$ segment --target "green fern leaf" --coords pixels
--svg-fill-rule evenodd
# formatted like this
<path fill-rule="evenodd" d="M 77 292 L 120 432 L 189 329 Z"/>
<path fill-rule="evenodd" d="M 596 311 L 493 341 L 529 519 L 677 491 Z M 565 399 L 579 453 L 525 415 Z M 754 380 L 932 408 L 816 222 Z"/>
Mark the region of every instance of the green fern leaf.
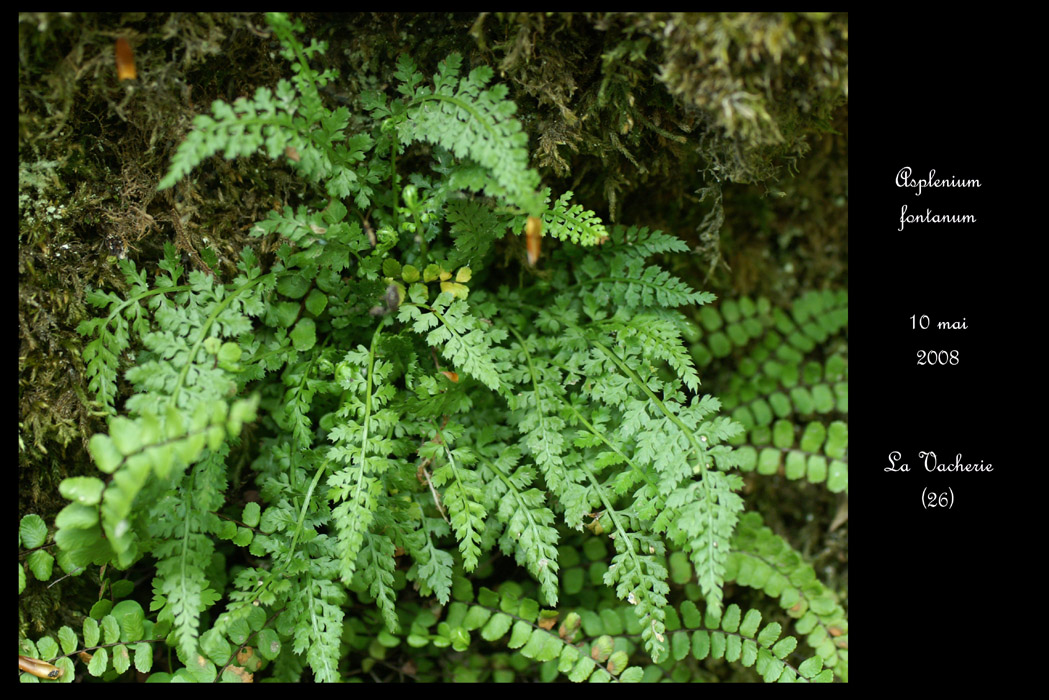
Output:
<path fill-rule="evenodd" d="M 537 190 L 540 176 L 528 166 L 527 136 L 513 115 L 516 110 L 514 103 L 506 99 L 507 89 L 502 84 L 485 89 L 494 72 L 487 66 L 478 67 L 463 78 L 457 78 L 462 62 L 459 54 L 452 54 L 439 65 L 433 80 L 433 89 L 413 87 L 416 73 L 413 61 L 403 56 L 399 62 L 400 77 L 413 81 L 400 89 L 403 94 L 412 96 L 403 120 L 399 125 L 402 142 L 423 140 L 446 148 L 459 158 L 468 158 L 487 169 L 492 176 L 484 189 L 486 194 L 505 200 L 533 215 L 541 213 L 541 197 Z"/>

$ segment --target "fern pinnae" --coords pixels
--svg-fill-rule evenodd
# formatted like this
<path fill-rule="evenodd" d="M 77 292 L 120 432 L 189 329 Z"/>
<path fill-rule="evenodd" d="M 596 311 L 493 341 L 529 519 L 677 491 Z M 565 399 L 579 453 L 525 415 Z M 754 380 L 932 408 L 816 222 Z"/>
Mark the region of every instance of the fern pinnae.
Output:
<path fill-rule="evenodd" d="M 219 325 L 219 319 L 227 309 L 237 301 L 240 294 L 249 291 L 256 285 L 268 281 L 268 277 L 258 277 L 224 296 L 221 292 L 216 292 L 216 301 L 208 316 L 201 325 L 193 344 L 189 349 L 189 358 L 195 358 L 200 354 L 206 340 L 211 337 L 210 330 L 213 325 Z M 246 316 L 232 309 L 224 321 L 226 335 L 236 335 L 252 328 Z M 175 386 L 171 391 L 170 401 L 172 406 L 179 406 L 179 394 L 186 385 L 192 362 L 186 362 L 181 369 Z M 209 291 L 213 288 L 212 279 L 201 273 L 198 279 L 205 284 Z"/>
<path fill-rule="evenodd" d="M 396 563 L 395 555 L 396 549 L 391 539 L 385 535 L 369 532 L 366 536 L 366 542 L 361 554 L 370 564 L 362 570 L 361 578 L 369 593 L 377 600 L 384 623 L 389 631 L 396 632 L 400 629 L 396 608 L 393 598 L 394 570 Z"/>
<path fill-rule="evenodd" d="M 444 458 L 444 463 L 434 470 L 432 479 L 435 487 L 447 486 L 442 495 L 443 502 L 447 505 L 466 571 L 473 571 L 477 565 L 481 551 L 479 546 L 487 512 L 482 502 L 479 475 L 456 462 L 456 455 L 448 443 L 447 431 L 431 421 L 435 442 L 429 444 L 426 452 L 420 449 L 420 456 L 435 457 L 439 452 Z"/>
<path fill-rule="evenodd" d="M 190 563 L 190 547 L 192 516 L 192 497 L 182 499 L 183 514 L 182 533 L 177 544 L 177 553 L 174 559 L 177 565 L 177 571 L 167 571 L 163 558 L 158 564 L 158 579 L 165 580 L 162 589 L 167 598 L 165 610 L 173 621 L 179 643 L 178 649 L 185 659 L 191 659 L 196 650 L 198 636 L 199 612 L 205 607 L 201 598 L 203 591 L 201 580 L 204 576 L 198 565 Z M 192 475 L 189 490 L 192 491 Z M 209 546 L 211 540 L 206 540 Z"/>
<path fill-rule="evenodd" d="M 420 532 L 424 541 L 423 547 L 412 550 L 415 563 L 406 578 L 420 582 L 420 591 L 425 595 L 434 594 L 439 602 L 443 605 L 448 603 L 451 595 L 454 559 L 451 553 L 439 547 L 434 540 L 450 533 L 450 524 L 441 518 L 423 517 Z"/>
<path fill-rule="evenodd" d="M 665 403 L 655 395 L 646 383 L 613 351 L 597 339 L 591 339 L 592 345 L 597 348 L 606 356 L 647 395 L 650 401 L 659 408 L 668 419 L 675 423 L 692 446 L 694 454 L 701 459 L 700 464 L 701 475 L 706 467 L 704 458 L 705 450 L 697 440 L 690 429 L 682 423 L 679 417 L 669 410 Z"/>
<path fill-rule="evenodd" d="M 294 530 L 287 553 L 282 564 L 282 569 L 286 569 L 293 560 L 297 545 L 304 529 L 304 523 L 308 512 L 312 503 L 312 496 L 320 480 L 323 476 L 329 464 L 329 460 L 322 460 L 315 473 L 304 496 L 299 515 L 296 521 Z"/>
<path fill-rule="evenodd" d="M 310 648 L 310 655 L 318 680 L 333 682 L 337 677 L 330 659 L 331 654 L 318 653 L 319 644 Z M 319 642 L 325 638 L 324 630 L 320 629 L 320 623 L 315 607 L 315 600 L 312 595 L 308 597 L 309 615 L 313 638 Z M 307 586 L 312 589 L 312 581 L 307 580 Z"/>
<path fill-rule="evenodd" d="M 512 325 L 507 325 L 509 331 L 517 338 L 519 350 L 524 356 L 532 389 L 531 395 L 537 417 L 535 429 L 529 432 L 526 439 L 529 449 L 540 468 L 549 487 L 559 492 L 571 481 L 565 468 L 561 452 L 564 440 L 561 430 L 565 423 L 554 411 L 547 409 L 547 402 L 554 403 L 557 398 L 545 396 L 541 386 L 536 360 L 529 350 L 525 340 Z M 509 400 L 512 409 L 528 410 L 523 395 L 513 395 Z M 556 379 L 551 385 L 554 391 L 563 391 L 561 384 Z M 518 422 L 519 428 L 523 430 L 525 424 Z"/>
<path fill-rule="evenodd" d="M 542 216 L 544 235 L 584 246 L 596 246 L 609 239 L 609 233 L 599 218 L 592 210 L 585 210 L 581 204 L 569 206 L 569 202 L 573 195 L 573 191 L 567 191 L 553 203 Z M 549 187 L 544 192 L 544 198 L 549 199 Z"/>
<path fill-rule="evenodd" d="M 492 357 L 491 344 L 500 338 L 502 332 L 497 329 L 486 332 L 479 321 L 471 314 L 465 300 L 455 298 L 447 292 L 442 291 L 431 305 L 426 303 L 427 290 L 420 284 L 413 284 L 409 291 L 412 301 L 400 304 L 398 320 L 402 322 L 412 322 L 415 332 L 429 331 L 426 336 L 427 343 L 432 346 L 441 346 L 441 354 L 464 372 L 475 377 L 493 390 L 498 390 L 502 383 L 499 371 Z"/>
<path fill-rule="evenodd" d="M 701 383 L 693 361 L 682 345 L 679 331 L 672 321 L 663 314 L 676 312 L 630 314 L 629 318 L 624 319 L 625 311 L 620 311 L 611 319 L 597 322 L 597 327 L 606 332 L 614 332 L 625 338 L 636 337 L 641 340 L 643 352 L 669 364 L 678 376 L 693 393 L 698 392 Z"/>
<path fill-rule="evenodd" d="M 506 98 L 506 87 L 501 85 L 484 89 L 493 76 L 493 70 L 486 66 L 476 68 L 454 86 L 462 61 L 460 55 L 452 53 L 440 64 L 433 80 L 435 88 L 410 88 L 405 92 L 411 96 L 402 126 L 401 141 L 424 140 L 447 148 L 459 157 L 468 157 L 489 170 L 492 176 L 485 188 L 486 193 L 496 197 L 504 198 L 532 215 L 539 215 L 541 208 L 541 199 L 537 190 L 539 175 L 528 167 L 527 136 L 512 116 L 517 107 Z M 416 75 L 413 62 L 405 55 L 399 61 L 402 75 Z M 453 106 L 457 118 L 451 120 L 441 107 L 441 103 Z"/>
<path fill-rule="evenodd" d="M 542 591 L 549 605 L 554 606 L 558 601 L 557 556 L 556 543 L 558 539 L 556 530 L 551 526 L 553 515 L 548 508 L 542 506 L 542 494 L 534 488 L 522 493 L 515 480 L 522 480 L 524 487 L 531 482 L 533 476 L 527 467 L 518 467 L 512 476 L 507 473 L 494 461 L 479 453 L 479 458 L 499 479 L 505 487 L 505 494 L 496 513 L 507 527 L 506 533 L 515 543 L 515 554 L 519 563 L 523 563 L 529 571 L 540 583 Z M 516 465 L 517 454 L 513 452 L 497 461 L 508 461 Z M 523 519 L 525 524 L 515 524 Z"/>
<path fill-rule="evenodd" d="M 613 525 L 615 546 L 618 553 L 604 575 L 604 584 L 612 586 L 619 582 L 615 592 L 622 599 L 637 605 L 638 616 L 642 623 L 642 636 L 645 641 L 645 646 L 655 661 L 659 660 L 665 652 L 664 627 L 666 598 L 669 588 L 665 582 L 667 571 L 654 556 L 657 552 L 654 543 L 649 554 L 641 554 L 635 551 L 634 540 L 621 522 L 622 514 L 616 511 L 604 488 L 587 465 L 583 461 L 580 466 L 600 500 Z M 658 553 L 662 557 L 662 544 Z M 631 566 L 624 566 L 629 561 Z"/>
<path fill-rule="evenodd" d="M 327 579 L 313 576 L 307 572 L 301 576 L 305 591 L 305 615 L 298 615 L 299 623 L 295 628 L 294 647 L 297 653 L 305 653 L 314 672 L 315 680 L 319 682 L 336 682 L 340 679 L 337 670 L 339 651 L 339 641 L 344 615 L 341 605 L 345 600 L 345 594 Z M 293 600 L 289 606 L 292 610 L 303 605 L 303 600 Z"/>
<path fill-rule="evenodd" d="M 714 469 L 706 446 L 709 437 L 702 435 L 698 441 L 693 430 L 684 424 L 679 416 L 668 408 L 621 358 L 599 341 L 592 343 L 614 362 L 678 428 L 692 446 L 692 457 L 697 460 L 694 469 L 700 479 L 683 487 L 678 486 L 686 475 L 679 473 L 661 481 L 660 491 L 667 496 L 668 512 L 673 512 L 678 518 L 676 528 L 671 530 L 677 540 L 682 540 L 681 533 L 688 533 L 688 539 L 678 543 L 685 545 L 691 553 L 703 591 L 712 609 L 719 610 L 721 605 L 721 590 L 724 574 L 724 563 L 730 547 L 730 540 L 738 514 L 742 509 L 742 500 L 733 492 L 742 487 L 742 480 L 736 475 L 727 475 Z M 685 503 L 693 512 L 688 526 L 681 525 Z M 736 432 L 730 425 L 727 429 L 730 433 Z"/>
<path fill-rule="evenodd" d="M 297 63 L 297 67 L 295 79 L 304 97 L 309 100 L 315 108 L 319 108 L 320 104 L 319 87 L 326 84 L 325 76 L 318 76 L 309 64 L 308 53 L 323 53 L 325 49 L 325 43 L 313 40 L 309 48 L 305 48 L 297 38 L 296 33 L 302 31 L 304 27 L 301 22 L 292 22 L 282 13 L 272 12 L 267 14 L 267 21 L 282 44 L 282 51 L 288 60 Z"/>
<path fill-rule="evenodd" d="M 565 405 L 572 413 L 577 420 L 594 436 L 598 439 L 623 460 L 630 467 L 632 471 L 654 489 L 659 488 L 653 477 L 648 471 L 638 464 L 622 451 L 619 447 L 612 443 L 605 431 L 601 430 L 586 419 L 573 403 L 567 401 Z"/>
<path fill-rule="evenodd" d="M 159 295 L 184 292 L 192 289 L 191 285 L 176 285 L 182 271 L 173 245 L 165 244 L 164 257 L 158 266 L 169 275 L 157 274 L 154 288 L 150 288 L 144 271 L 138 271 L 133 261 L 129 259 L 119 261 L 119 265 L 129 289 L 124 299 L 114 293 L 107 293 L 100 290 L 88 290 L 87 297 L 89 303 L 99 308 L 109 307 L 109 316 L 85 320 L 78 325 L 77 332 L 85 337 L 97 333 L 98 337 L 86 344 L 84 351 L 85 375 L 88 379 L 88 387 L 109 414 L 115 414 L 116 381 L 122 353 L 130 346 L 132 330 L 141 337 L 148 331 L 149 323 L 142 313 L 141 303 Z M 113 331 L 108 330 L 112 323 Z"/>

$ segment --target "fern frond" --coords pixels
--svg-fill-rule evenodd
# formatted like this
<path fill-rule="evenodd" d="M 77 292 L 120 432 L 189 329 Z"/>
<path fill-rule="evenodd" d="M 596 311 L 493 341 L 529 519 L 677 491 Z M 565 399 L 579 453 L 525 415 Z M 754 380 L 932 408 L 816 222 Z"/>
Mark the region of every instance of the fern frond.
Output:
<path fill-rule="evenodd" d="M 110 420 L 110 435 L 94 435 L 89 443 L 89 452 L 100 470 L 115 476 L 91 501 L 82 500 L 65 507 L 56 520 L 59 529 L 55 536 L 56 544 L 70 552 L 71 560 L 80 565 L 113 561 L 124 568 L 141 556 L 135 544 L 145 532 L 148 523 L 131 515 L 136 498 L 152 477 L 166 481 L 179 475 L 179 470 L 197 461 L 205 448 L 218 449 L 227 436 L 238 434 L 243 423 L 254 420 L 258 398 L 251 400 L 239 400 L 231 407 L 222 402 L 209 406 L 199 405 L 188 423 L 176 409 L 170 408 L 164 418 L 148 412 L 135 420 L 119 417 Z"/>
<path fill-rule="evenodd" d="M 349 112 L 345 107 L 328 112 L 321 103 L 318 90 L 334 77 L 334 71 L 318 73 L 311 69 L 307 60 L 310 55 L 323 52 L 326 46 L 316 41 L 306 48 L 296 39 L 294 30 L 302 24 L 293 25 L 277 13 L 270 13 L 267 18 L 285 46 L 283 53 L 293 64 L 296 74 L 292 81 L 280 80 L 275 90 L 259 87 L 252 98 L 239 98 L 231 105 L 219 100 L 212 104 L 212 115 L 199 115 L 193 120 L 194 128 L 178 148 L 166 174 L 158 184 L 158 190 L 169 188 L 186 176 L 204 160 L 221 152 L 227 160 L 263 152 L 272 160 L 284 157 L 309 182 L 322 183 L 330 196 L 343 198 L 354 195 L 359 206 L 366 207 L 370 200 L 371 186 L 376 179 L 367 165 L 359 165 L 373 145 L 372 137 L 364 132 L 348 138 L 344 133 L 349 121 Z"/>
<path fill-rule="evenodd" d="M 538 662 L 558 661 L 547 666 L 552 670 L 549 681 L 558 673 L 564 674 L 573 682 L 638 682 L 642 676 L 642 668 L 628 666 L 628 655 L 622 650 L 613 652 L 613 639 L 607 635 L 587 643 L 577 644 L 581 616 L 570 612 L 558 628 L 551 623 L 558 618 L 553 611 L 541 610 L 534 600 L 527 598 L 517 599 L 509 595 L 482 588 L 477 597 L 477 602 L 469 607 L 461 603 L 455 603 L 449 610 L 446 621 L 450 629 L 462 629 L 466 634 L 479 629 L 481 638 L 489 642 L 497 642 L 508 634 L 507 648 L 520 650 L 520 655 Z"/>
<path fill-rule="evenodd" d="M 307 186 L 250 228 L 260 253 L 245 247 L 231 280 L 214 250 L 205 255 L 215 274 L 184 273 L 176 247 L 167 246 L 154 276 L 123 260 L 124 291 L 87 294 L 101 317 L 82 322 L 88 389 L 111 416 L 105 433 L 90 438 L 89 454 L 103 475 L 66 479 L 59 490 L 72 502 L 56 518 L 58 558 L 44 551 L 48 530 L 40 518 L 23 521 L 19 541 L 36 550 L 19 570 L 20 595 L 57 564 L 68 573 L 92 563 L 111 575 L 149 556 L 154 567 L 152 616 L 101 600 L 84 623 L 84 642 L 100 644 L 87 670 L 95 676 L 126 672 L 149 634 L 175 648 L 179 662 L 149 680 L 246 680 L 265 668 L 267 681 L 330 681 L 410 648 L 421 663 L 397 668 L 414 679 L 625 681 L 697 678 L 707 656 L 754 670 L 767 680 L 847 678 L 847 618 L 833 595 L 791 547 L 742 513 L 741 472 L 779 473 L 847 491 L 847 295 L 829 290 L 804 294 L 783 310 L 762 299 L 714 302 L 656 258 L 689 252 L 685 242 L 649 228 L 609 227 L 565 192 L 553 201 L 530 164 L 528 142 L 506 88 L 485 65 L 462 75 L 462 59 L 453 53 L 427 78 L 402 55 L 389 92 L 359 95 L 363 112 L 325 105 L 335 72 L 313 67 L 326 45 L 301 39 L 303 24 L 275 12 L 266 17 L 291 69 L 286 80 L 198 117 L 160 185 L 170 187 L 211 156 L 280 158 Z M 775 595 L 817 656 L 797 656 L 796 640 L 727 599 L 727 580 Z M 539 217 L 543 234 L 574 245 L 554 245 L 543 269 L 523 266 L 499 240 Z M 19 643 L 32 658 L 58 658 L 56 642 Z M 466 655 L 476 636 L 515 657 Z M 109 599 L 129 595 L 133 581 L 106 580 Z M 117 384 L 124 361 L 131 361 L 122 416 Z M 59 631 L 62 653 L 76 652 L 76 633 Z M 389 85 L 366 74 L 356 85 Z M 238 434 L 259 413 L 248 440 Z M 71 676 L 75 659 L 56 662 Z"/>
<path fill-rule="evenodd" d="M 159 266 L 164 274 L 158 274 L 155 281 L 155 289 L 150 289 L 145 273 L 137 270 L 133 261 L 129 259 L 118 261 L 128 287 L 125 300 L 115 293 L 89 289 L 86 296 L 89 303 L 97 308 L 109 308 L 109 316 L 85 320 L 78 325 L 77 332 L 85 336 L 99 336 L 85 345 L 83 355 L 86 365 L 85 372 L 90 390 L 109 413 L 115 413 L 116 384 L 121 355 L 130 347 L 133 333 L 140 338 L 148 332 L 151 325 L 140 304 L 159 294 L 186 291 L 189 286 L 177 286 L 182 271 L 174 245 L 167 243 L 164 249 L 164 256 Z"/>
<path fill-rule="evenodd" d="M 571 482 L 571 477 L 565 469 L 562 453 L 565 447 L 564 428 L 566 423 L 558 414 L 558 408 L 565 396 L 562 372 L 538 355 L 537 351 L 547 349 L 543 340 L 534 334 L 526 340 L 515 330 L 511 329 L 518 342 L 510 348 L 510 356 L 524 359 L 513 364 L 517 369 L 512 375 L 520 384 L 519 390 L 508 397 L 511 418 L 524 437 L 523 445 L 532 456 L 542 473 L 547 484 L 556 492 L 563 492 Z"/>
<path fill-rule="evenodd" d="M 816 682 L 830 682 L 832 678 L 830 669 L 823 669 L 820 657 L 813 655 L 794 668 L 783 660 L 797 647 L 796 639 L 789 636 L 779 639 L 783 629 L 775 621 L 758 630 L 762 615 L 756 610 L 748 610 L 744 616 L 738 605 L 732 603 L 723 613 L 708 611 L 705 620 L 692 601 L 685 601 L 681 606 L 682 630 L 674 633 L 672 643 L 675 658 L 680 659 L 690 652 L 693 657 L 700 660 L 709 657 L 720 658 L 746 666 L 753 666 L 765 682 L 794 682 L 801 680 Z"/>
<path fill-rule="evenodd" d="M 543 228 L 543 235 L 585 246 L 594 246 L 608 239 L 609 235 L 599 217 L 592 210 L 585 210 L 581 204 L 568 205 L 573 195 L 572 191 L 567 191 L 542 214 Z M 544 190 L 544 196 L 549 197 L 549 190 Z"/>
<path fill-rule="evenodd" d="M 715 300 L 714 295 L 708 292 L 695 292 L 680 280 L 657 266 L 644 266 L 643 259 L 629 254 L 616 253 L 606 266 L 594 258 L 589 258 L 579 269 L 583 276 L 577 285 L 595 296 L 595 303 L 605 308 L 624 307 L 630 309 L 658 306 L 669 307 L 706 304 Z"/>
<path fill-rule="evenodd" d="M 848 620 L 837 596 L 820 582 L 811 565 L 783 539 L 764 526 L 759 512 L 748 512 L 741 517 L 733 541 L 733 549 L 726 563 L 725 578 L 746 586 L 760 589 L 773 598 L 777 598 L 780 607 L 796 620 L 795 627 L 809 645 L 823 661 L 823 665 L 844 681 L 848 683 Z"/>
<path fill-rule="evenodd" d="M 440 346 L 442 355 L 454 363 L 459 370 L 476 378 L 493 390 L 499 389 L 502 384 L 499 369 L 493 356 L 491 345 L 505 338 L 505 331 L 497 328 L 486 330 L 483 323 L 472 314 L 466 301 L 446 292 L 441 292 L 431 306 L 426 304 L 427 291 L 424 285 L 414 283 L 408 292 L 413 303 L 402 303 L 397 319 L 404 323 L 411 322 L 416 333 L 427 332 L 426 341 L 430 346 Z"/>
<path fill-rule="evenodd" d="M 476 470 L 470 468 L 466 465 L 476 459 L 470 450 L 460 449 L 451 449 L 450 439 L 460 428 L 453 424 L 447 424 L 443 429 L 434 425 L 432 439 L 419 451 L 420 457 L 442 462 L 433 472 L 433 485 L 439 489 L 443 487 L 442 500 L 448 507 L 452 528 L 456 535 L 466 571 L 471 571 L 476 568 L 481 551 L 480 547 L 481 535 L 485 528 L 484 522 L 487 512 L 483 503 L 484 484 Z"/>
<path fill-rule="evenodd" d="M 346 598 L 345 593 L 336 585 L 327 579 L 305 576 L 298 594 L 289 601 L 286 613 L 290 619 L 295 620 L 293 643 L 293 650 L 298 654 L 305 654 L 317 682 L 338 682 L 340 678 L 338 671 L 339 645 L 344 614 L 341 606 Z"/>
<path fill-rule="evenodd" d="M 678 328 L 670 319 L 663 315 L 647 313 L 629 315 L 622 311 L 613 319 L 599 324 L 603 330 L 617 334 L 622 339 L 636 339 L 640 342 L 646 356 L 658 361 L 666 361 L 691 391 L 695 392 L 699 390 L 700 381 L 691 357 L 683 346 Z"/>
<path fill-rule="evenodd" d="M 635 515 L 629 508 L 618 512 L 613 505 L 614 497 L 598 479 L 586 464 L 580 464 L 580 468 L 585 474 L 610 524 L 617 552 L 603 578 L 606 585 L 615 587 L 616 595 L 636 606 L 635 610 L 643 628 L 641 632 L 646 649 L 657 663 L 666 653 L 664 630 L 666 597 L 670 590 L 666 582 L 668 572 L 662 562 L 666 549 L 660 540 L 640 532 L 631 531 L 629 519 Z"/>
<path fill-rule="evenodd" d="M 552 525 L 555 515 L 546 507 L 545 496 L 538 488 L 526 488 L 534 482 L 534 471 L 527 465 L 516 466 L 520 456 L 515 448 L 509 448 L 493 459 L 480 458 L 485 466 L 497 477 L 489 482 L 489 496 L 499 500 L 495 516 L 506 526 L 500 543 L 504 552 L 513 552 L 519 564 L 523 565 L 540 583 L 544 599 L 551 605 L 556 605 L 558 598 L 558 558 L 556 546 L 559 539 L 556 529 Z"/>
<path fill-rule="evenodd" d="M 688 552 L 697 573 L 700 587 L 707 600 L 709 610 L 720 611 L 727 558 L 731 550 L 731 540 L 744 503 L 736 492 L 742 488 L 743 481 L 737 474 L 729 474 L 713 469 L 708 469 L 703 479 L 677 490 L 667 497 L 667 507 L 677 515 L 666 532 L 669 538 Z"/>
<path fill-rule="evenodd" d="M 391 397 L 392 389 L 385 381 L 391 370 L 390 364 L 375 357 L 382 328 L 381 323 L 373 335 L 370 350 L 361 346 L 347 354 L 336 370 L 336 379 L 346 391 L 329 435 L 335 446 L 328 452 L 328 458 L 346 466 L 333 472 L 328 481 L 328 498 L 337 504 L 331 513 L 339 535 L 338 545 L 341 561 L 341 576 L 344 583 L 350 583 L 357 568 L 358 556 L 376 512 L 386 500 L 381 476 L 391 467 L 390 446 L 384 435 L 397 422 L 398 414 L 384 406 Z"/>
<path fill-rule="evenodd" d="M 527 135 L 513 116 L 517 105 L 506 99 L 507 89 L 503 84 L 486 88 L 493 75 L 492 69 L 486 66 L 477 67 L 465 77 L 458 78 L 462 60 L 458 54 L 451 54 L 439 66 L 433 80 L 433 88 L 414 87 L 414 82 L 401 88 L 402 93 L 411 96 L 404 118 L 398 125 L 402 144 L 419 139 L 446 148 L 459 158 L 468 158 L 490 171 L 490 178 L 484 190 L 488 195 L 505 200 L 533 215 L 541 214 L 541 197 L 537 190 L 539 174 L 528 166 Z M 406 55 L 398 61 L 400 76 L 415 78 L 417 74 L 414 64 Z"/>
<path fill-rule="evenodd" d="M 204 160 L 220 152 L 228 160 L 264 151 L 272 160 L 281 157 L 288 147 L 297 150 L 306 148 L 307 139 L 295 126 L 291 106 L 296 100 L 294 88 L 286 81 L 280 81 L 275 92 L 263 86 L 257 89 L 252 99 L 240 98 L 231 105 L 217 100 L 212 105 L 212 115 L 198 115 L 193 122 L 194 128 L 178 148 L 165 175 L 158 184 L 158 189 L 167 189 L 186 176 Z"/>
<path fill-rule="evenodd" d="M 395 604 L 394 578 L 395 556 L 396 547 L 390 538 L 380 534 L 367 533 L 364 547 L 361 551 L 361 558 L 365 564 L 360 573 L 360 582 L 377 602 L 384 622 L 388 630 L 395 632 L 400 630 Z"/>
<path fill-rule="evenodd" d="M 211 539 L 194 533 L 186 529 L 179 538 L 165 543 L 155 550 L 159 559 L 155 583 L 154 599 L 150 609 L 159 609 L 158 620 L 170 622 L 174 629 L 181 659 L 193 659 L 197 652 L 200 614 L 218 600 L 218 594 L 208 588 L 203 566 L 210 564 L 213 547 Z M 188 523 L 191 519 L 187 512 L 182 518 Z"/>
<path fill-rule="evenodd" d="M 450 530 L 448 524 L 440 518 L 423 518 L 422 525 L 423 546 L 411 550 L 415 564 L 408 574 L 408 578 L 420 581 L 420 592 L 424 595 L 435 594 L 440 604 L 448 604 L 451 592 L 454 558 L 451 554 L 435 545 L 434 540 L 448 534 Z"/>
<path fill-rule="evenodd" d="M 463 199 L 449 202 L 446 212 L 446 219 L 450 225 L 451 231 L 455 238 L 456 257 L 452 260 L 452 265 L 469 264 L 480 264 L 483 260 L 493 242 L 505 235 L 507 228 L 507 220 L 492 212 L 489 208 L 473 200 Z"/>

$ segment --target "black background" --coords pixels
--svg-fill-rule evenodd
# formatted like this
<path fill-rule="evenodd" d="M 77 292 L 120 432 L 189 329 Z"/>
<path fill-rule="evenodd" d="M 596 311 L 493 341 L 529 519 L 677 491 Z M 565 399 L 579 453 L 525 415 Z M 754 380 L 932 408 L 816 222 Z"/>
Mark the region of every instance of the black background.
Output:
<path fill-rule="evenodd" d="M 1037 514 L 1042 510 L 1040 448 L 1043 378 L 1039 321 L 1046 294 L 1037 289 L 1037 266 L 1044 269 L 1041 170 L 1045 157 L 1035 108 L 1044 58 L 1035 54 L 1038 42 L 1024 38 L 1023 18 L 966 14 L 965 19 L 881 19 L 880 31 L 865 32 L 862 16 L 853 25 L 861 29 L 859 115 L 850 174 L 861 193 L 852 204 L 853 287 L 850 294 L 858 331 L 853 344 L 865 369 L 852 400 L 861 418 L 852 443 L 860 448 L 853 466 L 863 511 L 861 563 L 873 554 L 870 580 L 860 575 L 863 617 L 879 613 L 881 635 L 882 650 L 922 648 L 918 663 L 946 672 L 974 670 L 991 678 L 1008 670 L 993 666 L 995 657 L 1021 645 L 1008 628 L 1023 628 L 1017 594 L 1029 605 L 1030 560 L 1043 558 L 1033 545 Z M 914 190 L 895 186 L 896 173 L 907 165 L 915 178 L 978 178 L 981 188 Z M 993 473 L 927 473 L 917 452 L 933 450 L 942 462 L 990 462 Z M 911 214 L 973 214 L 975 224 L 908 224 L 899 232 L 901 205 Z M 917 366 L 917 350 L 959 350 L 959 366 Z M 940 492 L 949 486 L 954 492 L 953 508 L 923 509 L 922 489 Z M 910 473 L 887 473 L 888 455 L 898 450 L 911 468 Z M 968 330 L 937 331 L 934 323 L 964 319 Z M 929 315 L 933 329 L 912 331 L 911 315 Z M 875 661 L 865 653 L 862 667 Z"/>

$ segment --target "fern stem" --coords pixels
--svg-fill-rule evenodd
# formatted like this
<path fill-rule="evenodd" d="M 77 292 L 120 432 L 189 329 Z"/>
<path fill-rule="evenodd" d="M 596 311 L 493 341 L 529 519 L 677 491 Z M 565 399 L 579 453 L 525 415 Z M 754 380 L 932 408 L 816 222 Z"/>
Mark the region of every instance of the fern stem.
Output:
<path fill-rule="evenodd" d="M 329 464 L 329 460 L 323 460 L 314 477 L 305 495 L 304 499 L 296 525 L 296 527 L 288 553 L 282 565 L 279 573 L 283 573 L 294 555 L 296 548 L 303 526 L 306 514 L 309 508 L 313 493 L 321 477 Z"/>

